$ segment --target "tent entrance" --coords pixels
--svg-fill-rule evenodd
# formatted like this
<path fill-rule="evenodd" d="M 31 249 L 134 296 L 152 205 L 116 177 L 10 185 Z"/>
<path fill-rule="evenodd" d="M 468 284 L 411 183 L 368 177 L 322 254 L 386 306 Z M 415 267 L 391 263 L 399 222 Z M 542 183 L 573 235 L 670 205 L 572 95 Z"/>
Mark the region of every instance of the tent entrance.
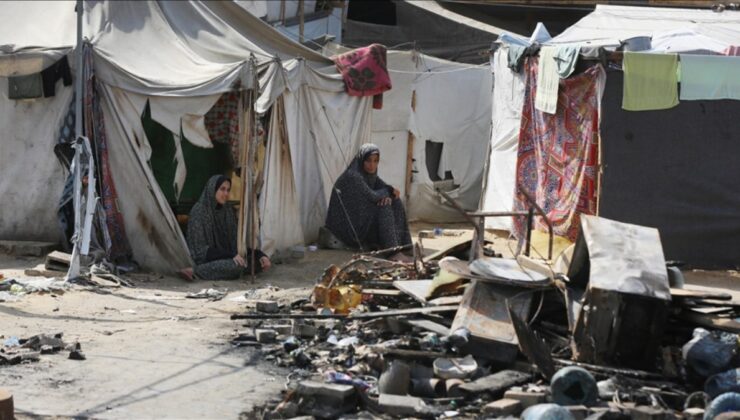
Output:
<path fill-rule="evenodd" d="M 149 102 L 141 116 L 143 127 L 152 149 L 151 157 L 149 162 L 155 177 L 173 212 L 177 217 L 183 229 L 186 225 L 187 217 L 192 207 L 198 200 L 209 178 L 215 174 L 228 174 L 234 169 L 231 161 L 229 144 L 214 142 L 213 148 L 203 148 L 194 145 L 181 135 L 180 140 L 186 175 L 178 197 L 176 189 L 176 175 L 178 163 L 176 159 L 176 136 L 171 131 L 151 118 L 151 112 Z"/>

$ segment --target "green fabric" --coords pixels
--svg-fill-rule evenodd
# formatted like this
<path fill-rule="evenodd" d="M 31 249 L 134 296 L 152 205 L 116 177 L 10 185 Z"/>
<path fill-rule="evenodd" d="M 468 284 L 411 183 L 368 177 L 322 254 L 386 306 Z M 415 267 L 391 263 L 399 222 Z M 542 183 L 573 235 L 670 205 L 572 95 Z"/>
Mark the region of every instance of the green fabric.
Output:
<path fill-rule="evenodd" d="M 632 52 L 624 52 L 623 61 L 623 67 L 624 75 L 622 108 L 631 111 L 660 110 L 674 107 L 679 104 L 678 93 L 678 56 L 674 54 L 659 54 Z"/>
<path fill-rule="evenodd" d="M 150 163 L 156 179 L 170 205 L 174 208 L 177 214 L 187 214 L 192 206 L 199 198 L 203 189 L 210 177 L 216 174 L 226 174 L 230 168 L 229 145 L 214 142 L 214 148 L 202 148 L 194 145 L 183 137 L 182 146 L 183 154 L 187 170 L 187 174 L 179 200 L 177 200 L 174 187 L 174 179 L 176 169 L 174 135 L 168 129 L 151 119 L 150 109 L 148 104 L 142 116 L 142 123 L 146 134 L 152 148 Z"/>

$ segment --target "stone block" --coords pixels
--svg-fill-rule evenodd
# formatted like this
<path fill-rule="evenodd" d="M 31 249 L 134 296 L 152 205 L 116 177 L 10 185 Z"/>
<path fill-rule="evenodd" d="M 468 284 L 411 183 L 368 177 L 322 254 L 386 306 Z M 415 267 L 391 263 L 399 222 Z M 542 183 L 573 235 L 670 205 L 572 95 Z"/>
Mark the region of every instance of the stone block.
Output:
<path fill-rule="evenodd" d="M 275 313 L 279 311 L 279 306 L 277 301 L 269 300 L 260 300 L 256 302 L 256 311 L 264 313 Z"/>
<path fill-rule="evenodd" d="M 385 394 L 380 394 L 378 402 L 380 410 L 387 414 L 394 416 L 410 416 L 428 413 L 429 408 L 421 398 L 408 396 Z"/>
<path fill-rule="evenodd" d="M 515 390 L 510 390 L 505 392 L 504 397 L 506 399 L 513 399 L 518 401 L 521 403 L 523 410 L 533 405 L 542 404 L 546 402 L 546 392 L 530 392 Z"/>
<path fill-rule="evenodd" d="M 483 407 L 483 414 L 494 417 L 518 416 L 522 411 L 522 405 L 519 400 L 509 399 L 502 399 L 488 404 Z"/>
<path fill-rule="evenodd" d="M 296 390 L 299 413 L 303 414 L 316 416 L 322 418 L 333 418 L 354 410 L 357 404 L 355 388 L 350 385 L 332 384 L 313 381 L 302 381 Z"/>
<path fill-rule="evenodd" d="M 267 344 L 275 342 L 277 336 L 277 332 L 271 329 L 256 329 L 255 334 L 256 338 L 259 343 Z"/>

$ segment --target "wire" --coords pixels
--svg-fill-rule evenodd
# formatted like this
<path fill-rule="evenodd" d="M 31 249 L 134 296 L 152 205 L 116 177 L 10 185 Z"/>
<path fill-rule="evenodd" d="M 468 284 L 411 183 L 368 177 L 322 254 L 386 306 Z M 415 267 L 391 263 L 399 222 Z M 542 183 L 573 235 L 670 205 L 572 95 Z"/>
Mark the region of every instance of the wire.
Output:
<path fill-rule="evenodd" d="M 490 63 L 483 63 L 478 65 L 473 66 L 454 69 L 439 71 L 433 71 L 429 70 L 423 71 L 406 71 L 402 70 L 388 69 L 389 72 L 404 74 L 440 74 L 451 73 L 461 71 L 472 70 L 482 68 L 490 65 Z"/>

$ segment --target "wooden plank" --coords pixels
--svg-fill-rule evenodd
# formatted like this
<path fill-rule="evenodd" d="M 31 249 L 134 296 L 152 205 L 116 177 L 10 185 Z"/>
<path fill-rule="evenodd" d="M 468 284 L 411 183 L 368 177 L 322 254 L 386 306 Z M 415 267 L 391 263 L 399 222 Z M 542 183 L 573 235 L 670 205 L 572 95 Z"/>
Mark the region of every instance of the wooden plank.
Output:
<path fill-rule="evenodd" d="M 710 314 L 705 314 L 689 310 L 685 310 L 679 313 L 678 317 L 683 320 L 700 326 L 712 329 L 716 329 L 733 333 L 740 333 L 740 322 L 738 322 L 733 319 L 727 318 L 723 318 Z"/>
<path fill-rule="evenodd" d="M 437 306 L 454 305 L 458 305 L 462 302 L 463 296 L 461 293 L 461 295 L 449 296 L 445 296 L 429 300 L 427 303 L 427 306 Z"/>
<path fill-rule="evenodd" d="M 672 298 L 685 299 L 702 299 L 725 300 L 732 300 L 732 295 L 722 292 L 716 292 L 692 289 L 683 289 L 671 288 L 670 291 Z"/>
<path fill-rule="evenodd" d="M 332 314 L 304 313 L 278 313 L 272 314 L 256 313 L 232 314 L 230 319 L 331 319 L 367 319 L 402 316 L 409 315 L 418 315 L 449 312 L 453 312 L 458 309 L 458 305 L 448 305 L 446 306 L 410 308 L 384 311 L 359 313 L 350 315 Z"/>
<path fill-rule="evenodd" d="M 524 384 L 532 380 L 532 375 L 514 370 L 504 370 L 493 374 L 482 377 L 472 382 L 461 385 L 460 389 L 467 393 L 474 394 L 487 393 L 491 394 L 495 397 L 502 395 L 505 391 L 514 386 Z"/>
<path fill-rule="evenodd" d="M 400 316 L 407 315 L 417 315 L 434 313 L 453 312 L 458 310 L 458 305 L 445 305 L 447 306 L 411 308 L 394 310 L 375 312 L 369 312 L 353 314 L 347 317 L 350 319 L 365 319 Z"/>
<path fill-rule="evenodd" d="M 373 295 L 377 296 L 400 297 L 402 292 L 398 290 L 386 289 L 363 289 L 361 294 Z"/>

